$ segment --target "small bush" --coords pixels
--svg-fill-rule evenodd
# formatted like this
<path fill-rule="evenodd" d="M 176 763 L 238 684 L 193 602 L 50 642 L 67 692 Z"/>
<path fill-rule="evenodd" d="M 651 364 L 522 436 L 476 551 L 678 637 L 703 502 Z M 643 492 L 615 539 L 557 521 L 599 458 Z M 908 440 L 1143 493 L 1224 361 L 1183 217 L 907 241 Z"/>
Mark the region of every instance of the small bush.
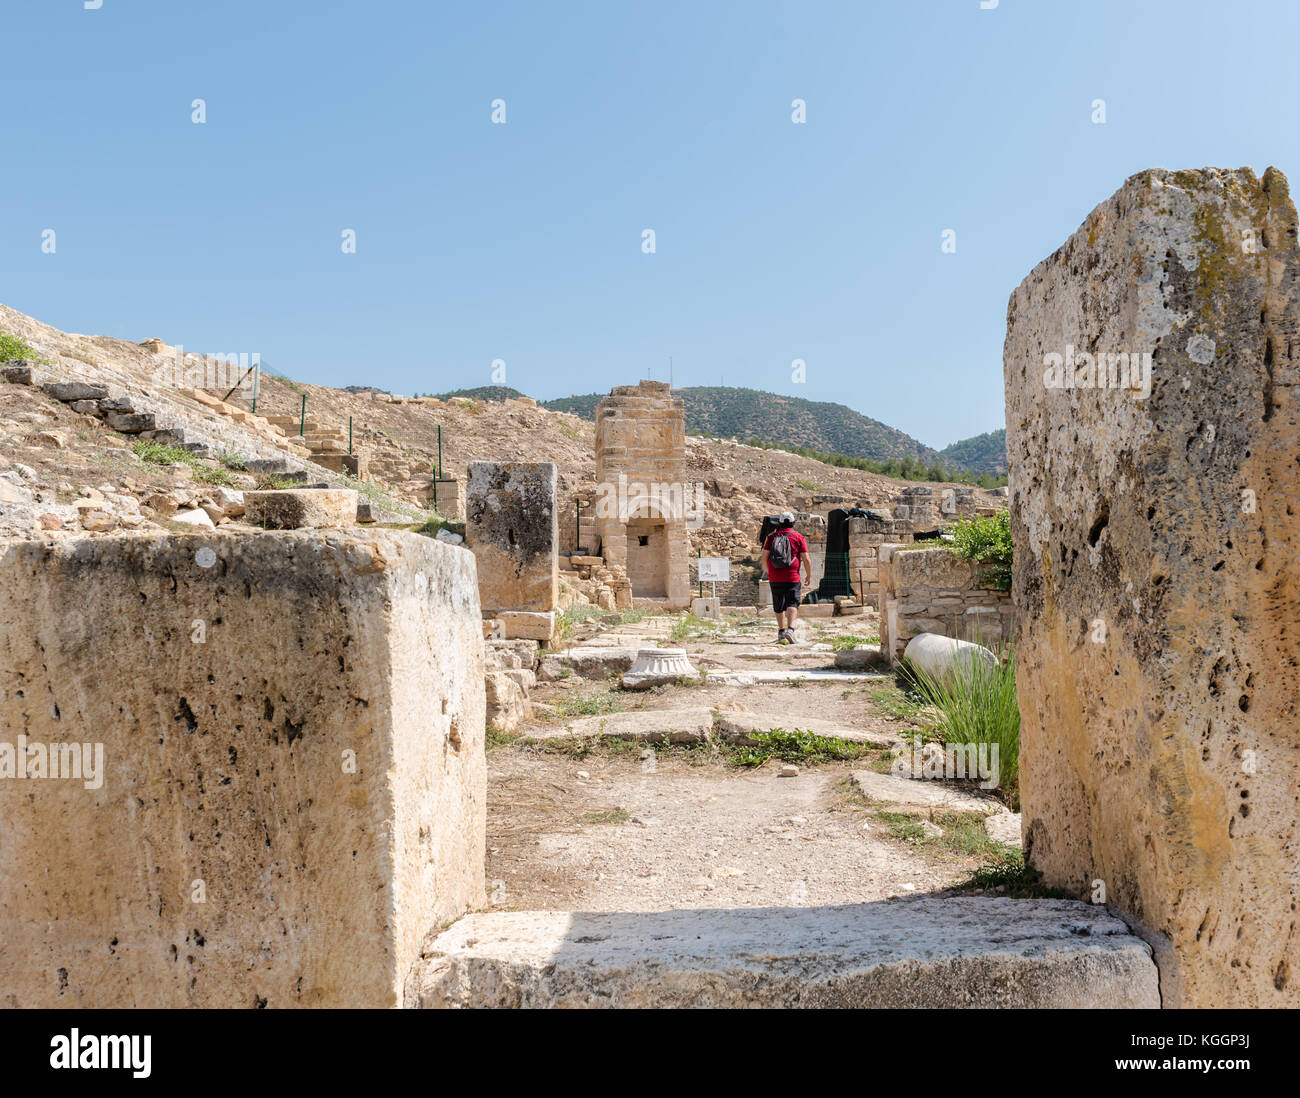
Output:
<path fill-rule="evenodd" d="M 981 580 L 986 586 L 1001 590 L 1009 590 L 1011 586 L 1013 554 L 1009 511 L 999 511 L 995 516 L 974 516 L 957 520 L 951 532 L 953 537 L 952 548 L 962 560 L 983 565 Z"/>
<path fill-rule="evenodd" d="M 44 358 L 20 337 L 4 332 L 0 332 L 0 362 L 7 362 L 17 360 L 24 360 L 36 363 L 49 364 L 49 360 Z"/>

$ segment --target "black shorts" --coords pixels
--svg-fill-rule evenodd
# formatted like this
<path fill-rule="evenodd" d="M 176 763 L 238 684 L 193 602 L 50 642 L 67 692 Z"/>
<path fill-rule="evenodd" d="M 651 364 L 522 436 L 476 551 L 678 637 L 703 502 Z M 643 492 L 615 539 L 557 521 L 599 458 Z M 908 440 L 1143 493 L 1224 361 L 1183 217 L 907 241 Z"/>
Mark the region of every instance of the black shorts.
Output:
<path fill-rule="evenodd" d="M 770 588 L 774 613 L 781 613 L 789 609 L 797 607 L 800 603 L 801 586 L 799 582 L 770 582 Z"/>

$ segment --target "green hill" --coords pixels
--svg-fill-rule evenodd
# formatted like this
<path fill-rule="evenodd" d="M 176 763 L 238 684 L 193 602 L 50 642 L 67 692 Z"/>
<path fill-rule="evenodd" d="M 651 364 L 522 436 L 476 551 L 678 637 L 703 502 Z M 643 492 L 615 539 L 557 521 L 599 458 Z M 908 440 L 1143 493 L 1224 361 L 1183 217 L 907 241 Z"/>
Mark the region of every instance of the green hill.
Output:
<path fill-rule="evenodd" d="M 526 395 L 520 391 L 510 387 L 501 385 L 461 389 L 447 392 L 428 395 L 436 399 L 445 400 L 455 397 L 469 398 L 478 401 L 489 401 L 502 402 L 509 399 L 522 397 Z"/>
<path fill-rule="evenodd" d="M 953 443 L 938 453 L 945 465 L 961 467 L 974 473 L 988 473 L 994 476 L 1001 476 L 1007 472 L 1006 439 L 1005 427 L 968 439 Z"/>
<path fill-rule="evenodd" d="M 929 463 L 938 459 L 938 453 L 905 433 L 837 403 L 819 402 L 744 388 L 722 387 L 691 387 L 673 390 L 684 402 L 687 432 L 691 434 L 755 440 L 784 447 L 801 447 L 816 451 L 877 460 L 906 458 Z M 595 406 L 604 394 L 586 394 L 543 402 L 544 407 L 593 419 Z"/>

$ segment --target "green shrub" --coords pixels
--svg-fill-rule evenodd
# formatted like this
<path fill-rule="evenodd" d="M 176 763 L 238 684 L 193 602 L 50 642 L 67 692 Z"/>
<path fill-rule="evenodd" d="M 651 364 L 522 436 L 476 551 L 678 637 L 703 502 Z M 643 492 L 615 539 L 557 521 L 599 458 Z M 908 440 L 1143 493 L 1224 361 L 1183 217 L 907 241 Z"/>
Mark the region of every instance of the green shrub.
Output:
<path fill-rule="evenodd" d="M 195 478 L 202 482 L 230 488 L 238 488 L 238 481 L 226 468 L 209 466 L 194 454 L 183 448 L 154 440 L 138 439 L 130 445 L 131 452 L 147 463 L 165 466 L 179 463 L 186 465 L 193 470 Z"/>
<path fill-rule="evenodd" d="M 953 537 L 952 547 L 961 559 L 983 565 L 981 580 L 986 586 L 1001 590 L 1009 590 L 1011 586 L 1013 553 L 1009 511 L 999 511 L 995 516 L 974 516 L 957 520 L 951 532 Z"/>
<path fill-rule="evenodd" d="M 992 663 L 975 659 L 957 660 L 953 672 L 938 680 L 912 664 L 905 664 L 905 672 L 915 684 L 917 691 L 941 713 L 941 720 L 936 730 L 945 743 L 998 745 L 998 788 L 1007 802 L 1016 808 L 1019 800 L 1018 770 L 1020 719 L 1015 686 L 1014 653 L 1008 652 L 1006 658 Z"/>
<path fill-rule="evenodd" d="M 7 362 L 17 360 L 24 360 L 37 363 L 48 364 L 48 360 L 43 357 L 20 337 L 4 332 L 0 332 L 0 362 Z"/>

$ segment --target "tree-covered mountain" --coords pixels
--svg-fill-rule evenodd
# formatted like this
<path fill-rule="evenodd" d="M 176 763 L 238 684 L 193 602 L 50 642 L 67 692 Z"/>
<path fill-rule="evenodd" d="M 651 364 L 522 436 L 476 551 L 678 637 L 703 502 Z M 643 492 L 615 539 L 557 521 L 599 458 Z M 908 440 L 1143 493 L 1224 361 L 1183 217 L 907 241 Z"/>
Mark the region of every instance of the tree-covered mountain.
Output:
<path fill-rule="evenodd" d="M 975 473 L 987 473 L 998 477 L 1007 472 L 1006 439 L 1005 427 L 972 438 L 955 442 L 938 453 L 945 465 L 960 467 Z"/>
<path fill-rule="evenodd" d="M 478 401 L 489 401 L 502 402 L 508 399 L 523 397 L 527 395 L 512 387 L 501 385 L 474 387 L 429 395 L 437 399 L 446 400 L 455 397 L 469 398 Z"/>
<path fill-rule="evenodd" d="M 673 390 L 683 400 L 688 434 L 729 437 L 869 459 L 913 459 L 928 463 L 939 458 L 936 451 L 901 431 L 838 403 L 820 402 L 744 388 L 724 387 L 691 387 Z M 543 402 L 544 407 L 593 419 L 595 406 L 605 394 L 585 394 Z"/>

